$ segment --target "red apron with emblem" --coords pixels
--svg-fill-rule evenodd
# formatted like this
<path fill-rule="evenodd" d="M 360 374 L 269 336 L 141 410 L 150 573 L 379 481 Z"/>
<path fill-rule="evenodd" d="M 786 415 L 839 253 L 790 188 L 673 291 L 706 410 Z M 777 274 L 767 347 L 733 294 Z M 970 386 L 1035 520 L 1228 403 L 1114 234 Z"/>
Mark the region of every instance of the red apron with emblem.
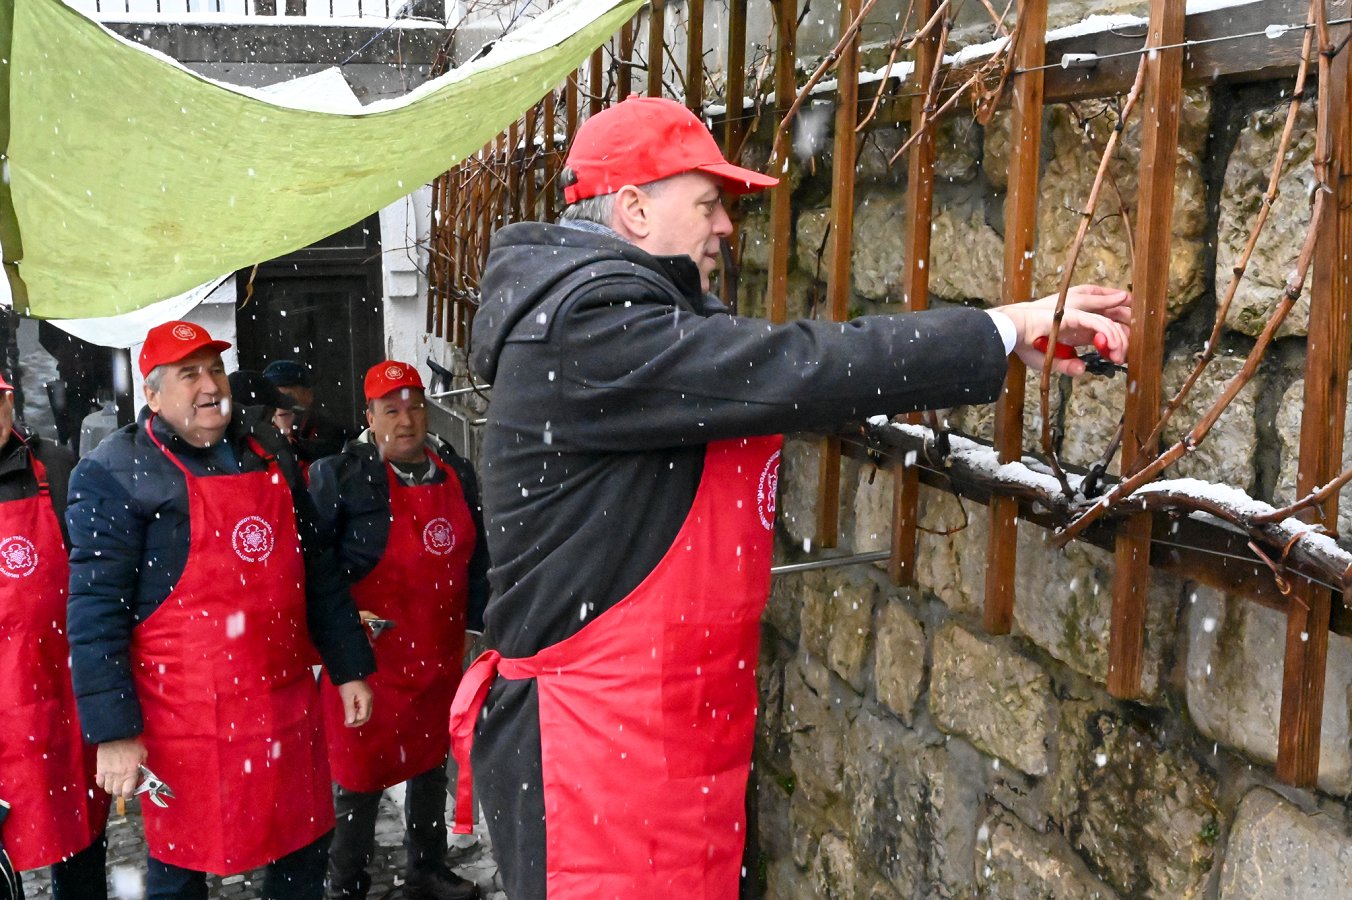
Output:
<path fill-rule="evenodd" d="M 551 900 L 665 897 L 723 900 L 736 896 L 745 831 L 745 792 L 754 739 L 760 619 L 768 594 L 780 437 L 764 437 L 712 443 L 706 452 L 703 476 L 687 519 L 663 559 L 633 592 L 575 634 L 527 659 L 505 659 L 489 650 L 466 672 L 452 709 L 451 731 L 460 773 L 455 831 L 468 833 L 472 815 L 470 753 L 476 719 L 495 673 L 511 679 L 536 678 L 539 704 L 546 832 L 546 884 Z"/>
<path fill-rule="evenodd" d="M 34 497 L 0 503 L 0 686 L 7 704 L 0 722 L 0 797 L 13 807 L 0 835 L 16 869 L 27 870 L 49 865 L 88 847 L 103 830 L 108 810 L 108 795 L 94 785 L 95 748 L 83 744 L 70 675 L 66 615 L 69 574 L 66 547 L 49 496 L 45 467 L 29 452 L 40 493 Z"/>
<path fill-rule="evenodd" d="M 131 655 L 135 685 L 143 715 L 147 765 L 176 792 L 167 809 L 141 803 L 149 852 L 156 860 L 193 870 L 229 875 L 257 867 L 313 842 L 335 825 L 316 680 L 308 663 L 314 652 L 306 630 L 305 574 L 291 492 L 276 461 L 250 438 L 250 448 L 269 462 L 266 471 L 197 478 L 155 437 L 150 419 L 145 427 L 150 438 L 185 476 L 190 510 L 190 549 L 183 573 L 164 603 L 133 631 Z"/>
<path fill-rule="evenodd" d="M 404 486 L 387 462 L 391 523 L 385 551 L 378 565 L 351 589 L 357 606 L 396 623 L 372 642 L 378 670 L 367 680 L 374 694 L 372 720 L 358 729 L 343 725 L 342 699 L 327 678 L 323 684 L 330 764 L 335 782 L 350 791 L 380 791 L 443 763 L 450 749 L 446 723 L 463 664 L 469 564 L 476 540 L 472 517 L 456 473 L 433 453 L 427 455 L 447 476 L 441 484 Z"/>

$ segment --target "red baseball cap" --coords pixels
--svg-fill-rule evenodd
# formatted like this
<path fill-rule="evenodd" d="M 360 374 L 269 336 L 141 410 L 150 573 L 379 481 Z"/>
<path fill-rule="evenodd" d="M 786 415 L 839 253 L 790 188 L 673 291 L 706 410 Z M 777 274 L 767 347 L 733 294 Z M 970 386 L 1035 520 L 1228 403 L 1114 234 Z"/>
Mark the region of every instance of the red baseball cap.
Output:
<path fill-rule="evenodd" d="M 387 360 L 377 364 L 369 369 L 365 376 L 364 386 L 365 396 L 368 401 L 380 398 L 400 389 L 416 388 L 422 390 L 424 386 L 420 375 L 412 365 L 397 361 Z"/>
<path fill-rule="evenodd" d="M 206 329 L 193 323 L 182 321 L 169 321 L 153 328 L 148 332 L 139 356 L 139 367 L 143 378 L 157 366 L 179 361 L 204 348 L 222 352 L 232 346 L 229 342 L 212 339 Z"/>
<path fill-rule="evenodd" d="M 778 179 L 728 163 L 705 124 L 682 104 L 666 98 L 633 96 L 586 119 L 577 131 L 565 162 L 577 180 L 563 189 L 566 202 L 570 204 L 590 197 L 612 193 L 627 184 L 639 185 L 691 171 L 700 171 L 720 179 L 725 193 L 745 194 L 776 186 Z"/>
<path fill-rule="evenodd" d="M 14 387 L 6 380 L 3 374 L 0 374 L 0 392 L 13 391 Z"/>

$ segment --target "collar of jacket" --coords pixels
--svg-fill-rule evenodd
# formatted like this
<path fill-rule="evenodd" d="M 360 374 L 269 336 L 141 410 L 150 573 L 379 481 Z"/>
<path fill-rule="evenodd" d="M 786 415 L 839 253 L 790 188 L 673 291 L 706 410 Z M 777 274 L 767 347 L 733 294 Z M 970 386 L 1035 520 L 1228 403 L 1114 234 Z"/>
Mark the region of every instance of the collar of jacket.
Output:
<path fill-rule="evenodd" d="M 0 449 L 0 478 L 4 477 L 21 470 L 26 471 L 29 465 L 29 455 L 32 450 L 30 444 L 40 439 L 29 430 L 15 423 L 13 431 Z M 25 441 L 31 442 L 26 445 Z"/>

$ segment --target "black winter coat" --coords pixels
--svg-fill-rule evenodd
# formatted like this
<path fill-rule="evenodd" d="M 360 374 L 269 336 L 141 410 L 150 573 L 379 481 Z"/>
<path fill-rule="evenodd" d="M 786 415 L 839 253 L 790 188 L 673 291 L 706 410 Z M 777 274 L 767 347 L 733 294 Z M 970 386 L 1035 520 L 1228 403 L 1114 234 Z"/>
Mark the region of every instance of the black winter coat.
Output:
<path fill-rule="evenodd" d="M 14 430 L 24 438 L 21 440 L 12 433 L 0 449 L 0 503 L 33 497 L 39 488 L 30 463 L 30 456 L 36 456 L 46 469 L 51 502 L 64 534 L 66 529 L 63 518 L 66 507 L 69 481 L 76 459 L 68 449 L 41 437 L 22 426 L 16 425 Z"/>
<path fill-rule="evenodd" d="M 959 307 L 898 316 L 864 316 L 845 324 L 805 321 L 782 325 L 732 316 L 713 298 L 702 294 L 697 268 L 689 257 L 656 258 L 615 237 L 563 226 L 527 223 L 504 227 L 494 237 L 473 329 L 471 364 L 480 377 L 494 384 L 481 464 L 494 593 L 486 615 L 489 639 L 505 657 L 527 657 L 573 634 L 631 592 L 664 555 L 688 513 L 701 477 L 706 444 L 721 439 L 830 428 L 869 416 L 992 401 L 998 394 L 1007 366 L 1004 345 L 991 318 L 980 310 Z M 524 900 L 545 896 L 544 819 L 536 682 L 499 679 L 490 691 L 474 747 L 476 777 L 509 895 Z"/>
<path fill-rule="evenodd" d="M 351 585 L 366 577 L 383 558 L 389 534 L 390 516 L 389 482 L 385 465 L 373 443 L 360 439 L 348 442 L 341 453 L 321 459 L 309 470 L 310 488 L 317 514 L 317 528 L 324 545 L 335 547 L 345 582 Z M 439 456 L 457 475 L 474 523 L 476 542 L 469 564 L 468 631 L 483 631 L 483 616 L 489 593 L 488 577 L 489 554 L 483 528 L 483 518 L 477 480 L 470 464 L 449 444 L 434 435 L 429 435 L 429 444 Z M 443 483 L 446 475 L 435 467 L 432 483 Z"/>
<path fill-rule="evenodd" d="M 141 713 L 132 682 L 129 651 L 132 629 L 160 607 L 182 574 L 189 551 L 190 528 L 187 489 L 182 474 L 144 432 L 149 410 L 143 409 L 137 423 L 115 431 L 77 465 L 72 476 L 66 519 L 72 550 L 68 624 L 76 699 L 85 740 L 98 743 L 136 736 L 143 730 Z M 366 677 L 375 670 L 374 657 L 333 554 L 318 539 L 312 502 L 285 441 L 257 407 L 235 410 L 225 438 L 244 473 L 266 469 L 266 461 L 247 446 L 249 435 L 278 459 L 293 495 L 306 568 L 307 622 L 310 636 L 335 683 Z M 194 448 L 156 418 L 156 436 L 197 476 L 231 475 L 216 449 Z"/>

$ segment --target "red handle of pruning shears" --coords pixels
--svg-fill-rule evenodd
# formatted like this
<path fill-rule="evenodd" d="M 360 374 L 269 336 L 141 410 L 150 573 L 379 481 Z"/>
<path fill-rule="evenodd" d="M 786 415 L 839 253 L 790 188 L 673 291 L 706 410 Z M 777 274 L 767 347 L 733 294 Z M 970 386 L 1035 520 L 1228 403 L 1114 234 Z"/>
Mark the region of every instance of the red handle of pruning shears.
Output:
<path fill-rule="evenodd" d="M 1078 354 L 1075 348 L 1068 344 L 1058 341 L 1055 348 L 1055 359 L 1069 359 L 1078 358 Z M 1100 333 L 1096 333 L 1093 340 L 1093 344 L 1100 354 L 1107 355 L 1107 337 Z M 1048 345 L 1048 339 L 1045 335 L 1034 339 L 1033 346 L 1036 351 L 1045 353 Z"/>

